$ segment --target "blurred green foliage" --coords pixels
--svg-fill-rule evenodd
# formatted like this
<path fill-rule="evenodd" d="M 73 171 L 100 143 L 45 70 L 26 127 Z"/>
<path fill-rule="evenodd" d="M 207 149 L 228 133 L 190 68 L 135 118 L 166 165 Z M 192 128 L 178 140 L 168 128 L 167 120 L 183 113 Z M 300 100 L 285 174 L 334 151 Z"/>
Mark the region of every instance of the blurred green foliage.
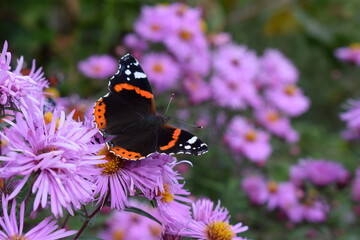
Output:
<path fill-rule="evenodd" d="M 290 154 L 289 146 L 278 140 L 273 140 L 274 152 L 267 165 L 261 170 L 270 178 L 280 181 L 287 181 L 289 167 L 302 157 L 323 158 L 342 162 L 353 173 L 358 164 L 359 150 L 356 144 L 344 142 L 339 135 L 344 126 L 337 115 L 344 110 L 343 105 L 348 98 L 358 98 L 360 86 L 360 68 L 349 64 L 342 63 L 335 59 L 333 52 L 335 48 L 360 41 L 360 2 L 356 0 L 339 1 L 335 0 L 242 0 L 202 0 L 198 1 L 183 1 L 190 5 L 202 7 L 209 33 L 220 32 L 229 32 L 235 41 L 256 50 L 260 56 L 265 48 L 278 48 L 298 67 L 301 75 L 299 84 L 312 102 L 310 110 L 300 118 L 294 120 L 295 127 L 301 134 L 302 138 L 297 147 L 301 150 L 298 154 Z M 85 98 L 101 96 L 106 90 L 107 83 L 91 81 L 81 76 L 77 70 L 77 63 L 89 55 L 107 53 L 118 56 L 124 53 L 121 47 L 123 35 L 132 31 L 132 24 L 137 17 L 142 6 L 159 3 L 158 1 L 106 0 L 69 0 L 39 1 L 21 0 L 13 1 L 5 0 L 0 3 L 0 40 L 9 42 L 10 51 L 15 54 L 22 54 L 29 63 L 31 59 L 36 59 L 38 66 L 43 66 L 47 76 L 58 76 L 60 80 L 59 87 L 63 96 L 76 93 Z M 359 219 L 353 213 L 353 204 L 350 200 L 350 188 L 334 189 L 332 199 L 336 199 L 331 203 L 332 209 L 328 222 L 321 224 L 302 224 L 297 226 L 281 221 L 275 213 L 268 212 L 264 207 L 250 207 L 246 197 L 240 188 L 240 181 L 246 169 L 256 168 L 245 161 L 237 161 L 222 147 L 220 139 L 209 139 L 210 152 L 198 158 L 190 158 L 195 165 L 186 175 L 187 186 L 195 196 L 208 196 L 214 200 L 219 199 L 231 211 L 233 222 L 242 221 L 251 228 L 245 235 L 250 239 L 303 239 L 315 232 L 315 239 L 359 239 Z M 198 131 L 199 136 L 205 136 L 208 132 Z M 169 96 L 163 96 L 165 102 Z"/>

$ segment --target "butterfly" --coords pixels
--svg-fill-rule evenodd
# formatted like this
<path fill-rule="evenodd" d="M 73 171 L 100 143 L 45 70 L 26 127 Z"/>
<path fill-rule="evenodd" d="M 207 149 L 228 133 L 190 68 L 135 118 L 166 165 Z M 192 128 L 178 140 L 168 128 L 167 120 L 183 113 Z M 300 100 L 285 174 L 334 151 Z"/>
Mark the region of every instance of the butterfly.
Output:
<path fill-rule="evenodd" d="M 111 140 L 106 142 L 109 151 L 122 158 L 130 160 L 140 160 L 154 153 L 175 154 L 185 154 L 200 155 L 207 152 L 208 146 L 196 136 L 182 129 L 167 125 L 169 118 L 156 114 L 154 98 L 148 79 L 138 61 L 128 54 L 120 58 L 118 71 L 110 79 L 108 86 L 109 92 L 95 103 L 94 111 L 93 113 L 96 125 L 102 134 L 106 137 L 110 136 Z"/>

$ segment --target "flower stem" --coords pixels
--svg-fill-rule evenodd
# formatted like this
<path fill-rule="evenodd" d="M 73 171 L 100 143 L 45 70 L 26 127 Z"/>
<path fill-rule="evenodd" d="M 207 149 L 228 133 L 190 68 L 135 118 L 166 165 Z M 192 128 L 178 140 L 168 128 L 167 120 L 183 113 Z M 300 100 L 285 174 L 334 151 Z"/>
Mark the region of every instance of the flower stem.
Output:
<path fill-rule="evenodd" d="M 73 240 L 75 240 L 79 239 L 80 235 L 82 234 L 93 217 L 100 211 L 103 206 L 103 204 L 99 204 L 95 210 L 89 215 L 88 214 L 85 207 L 84 208 L 84 212 L 86 217 L 85 221 L 78 232 L 77 233 Z M 106 197 L 104 202 L 106 203 L 110 195 L 110 193 L 108 193 Z"/>

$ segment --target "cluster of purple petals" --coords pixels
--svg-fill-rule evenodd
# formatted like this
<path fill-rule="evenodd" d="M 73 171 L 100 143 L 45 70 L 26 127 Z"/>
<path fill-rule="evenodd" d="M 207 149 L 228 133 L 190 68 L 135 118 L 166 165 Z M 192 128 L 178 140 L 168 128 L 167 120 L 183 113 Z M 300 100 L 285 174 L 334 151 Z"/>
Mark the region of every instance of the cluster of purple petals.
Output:
<path fill-rule="evenodd" d="M 342 186 L 348 183 L 350 175 L 340 163 L 325 160 L 305 159 L 301 159 L 299 163 L 291 167 L 290 172 L 290 181 L 284 182 L 277 182 L 265 179 L 262 175 L 251 175 L 244 178 L 242 182 L 242 187 L 252 204 L 259 205 L 266 204 L 269 211 L 277 210 L 284 213 L 291 222 L 298 223 L 305 221 L 310 222 L 323 222 L 327 220 L 327 216 L 330 209 L 325 196 L 320 193 L 323 188 L 329 185 L 334 184 Z M 353 184 L 353 196 L 355 200 L 359 195 L 357 189 L 359 189 L 356 179 Z M 305 184 L 306 181 L 310 184 Z"/>
<path fill-rule="evenodd" d="M 109 78 L 111 76 L 115 73 L 118 67 L 118 63 L 116 59 L 113 57 L 109 55 L 93 55 L 86 58 L 88 59 L 83 60 L 78 63 L 78 68 L 81 73 L 88 78 L 103 79 Z"/>
<path fill-rule="evenodd" d="M 334 53 L 336 57 L 342 61 L 347 62 L 349 62 L 355 64 L 359 66 L 360 64 L 360 44 L 358 43 L 354 43 L 349 46 L 337 48 Z"/>
<path fill-rule="evenodd" d="M 340 114 L 340 119 L 346 123 L 346 128 L 342 133 L 342 137 L 347 140 L 355 140 L 360 139 L 360 101 L 358 100 L 348 100 L 348 102 L 346 107 L 347 109 L 345 113 Z"/>

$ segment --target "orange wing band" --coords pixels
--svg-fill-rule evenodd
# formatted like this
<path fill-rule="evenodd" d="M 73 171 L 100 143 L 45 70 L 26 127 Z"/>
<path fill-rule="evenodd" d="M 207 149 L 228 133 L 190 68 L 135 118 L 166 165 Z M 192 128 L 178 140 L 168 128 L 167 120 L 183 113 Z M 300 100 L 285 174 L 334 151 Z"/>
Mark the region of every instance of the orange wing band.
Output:
<path fill-rule="evenodd" d="M 145 157 L 140 154 L 141 153 L 133 152 L 129 151 L 123 148 L 119 147 L 116 146 L 109 149 L 110 152 L 112 152 L 118 156 L 125 159 L 134 160 L 138 160 Z"/>
<path fill-rule="evenodd" d="M 173 140 L 170 141 L 167 145 L 163 146 L 160 147 L 160 150 L 164 151 L 173 147 L 179 138 L 179 136 L 181 133 L 181 129 L 177 129 L 173 132 L 172 136 Z"/>
<path fill-rule="evenodd" d="M 151 99 L 153 98 L 153 94 L 147 91 L 143 90 L 142 90 L 138 87 L 125 83 L 119 83 L 121 84 L 116 84 L 114 87 L 115 91 L 119 92 L 125 89 L 126 90 L 134 90 L 135 92 L 143 97 Z"/>
<path fill-rule="evenodd" d="M 94 109 L 94 113 L 93 113 L 95 120 L 95 122 L 98 128 L 101 129 L 105 129 L 106 127 L 105 110 L 106 112 L 106 104 L 104 103 L 102 98 L 100 98 L 96 103 Z"/>

